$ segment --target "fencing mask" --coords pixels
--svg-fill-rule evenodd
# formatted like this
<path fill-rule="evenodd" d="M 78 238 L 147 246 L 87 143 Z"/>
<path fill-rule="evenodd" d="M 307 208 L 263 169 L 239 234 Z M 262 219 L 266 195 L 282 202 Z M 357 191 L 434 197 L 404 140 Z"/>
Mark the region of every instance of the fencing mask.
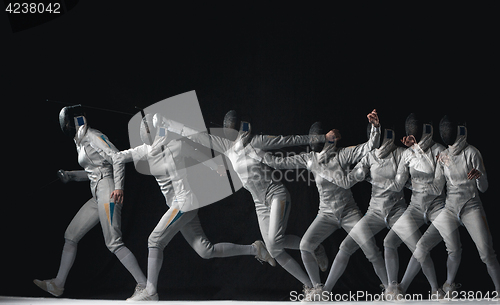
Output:
<path fill-rule="evenodd" d="M 415 137 L 415 139 L 422 150 L 425 151 L 434 143 L 432 139 L 433 135 L 433 128 L 431 124 L 426 123 L 422 123 L 422 121 L 418 118 L 416 114 L 412 113 L 406 118 L 405 125 L 406 135 L 409 136 L 411 135 Z"/>
<path fill-rule="evenodd" d="M 76 105 L 72 106 L 67 106 L 61 109 L 59 116 L 59 120 L 61 129 L 63 133 L 73 138 L 74 138 L 79 127 L 84 125 L 87 123 L 82 106 L 80 105 Z"/>
<path fill-rule="evenodd" d="M 224 118 L 223 125 L 224 133 L 227 139 L 232 140 L 230 141 L 235 141 L 238 135 L 239 129 L 240 131 L 241 120 L 239 116 L 235 110 L 231 110 L 226 113 L 226 114 Z"/>
<path fill-rule="evenodd" d="M 413 135 L 417 141 L 422 138 L 422 129 L 423 123 L 419 119 L 415 113 L 411 113 L 406 119 L 405 123 L 405 127 L 406 135 L 408 136 Z"/>
<path fill-rule="evenodd" d="M 319 152 L 323 150 L 324 144 L 315 140 L 317 139 L 317 136 L 324 134 L 321 122 L 316 122 L 311 125 L 309 132 L 310 139 L 309 140 L 309 144 L 313 152 Z"/>
<path fill-rule="evenodd" d="M 441 119 L 439 126 L 440 134 L 443 141 L 446 145 L 453 145 L 455 142 L 457 138 L 457 126 L 458 126 L 457 122 L 453 120 L 450 116 L 446 115 Z"/>
<path fill-rule="evenodd" d="M 449 146 L 449 150 L 452 155 L 455 155 L 461 152 L 467 145 L 467 129 L 464 124 L 459 124 L 449 116 L 445 115 L 441 120 L 439 125 L 440 131 L 441 136 L 444 143 Z"/>
<path fill-rule="evenodd" d="M 390 153 L 396 149 L 397 147 L 394 143 L 395 134 L 393 129 L 385 129 L 384 133 L 384 137 L 383 137 L 381 146 L 375 150 L 375 153 L 378 158 L 384 158 Z"/>

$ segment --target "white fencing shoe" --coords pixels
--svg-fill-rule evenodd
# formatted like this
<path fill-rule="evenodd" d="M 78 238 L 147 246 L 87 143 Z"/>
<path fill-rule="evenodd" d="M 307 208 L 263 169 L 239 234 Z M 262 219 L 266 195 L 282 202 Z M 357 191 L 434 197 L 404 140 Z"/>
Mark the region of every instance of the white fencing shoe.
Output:
<path fill-rule="evenodd" d="M 257 240 L 252 244 L 255 248 L 257 251 L 257 255 L 254 257 L 261 262 L 266 262 L 270 264 L 271 266 L 275 267 L 276 265 L 274 258 L 273 259 L 267 250 L 267 249 L 265 245 L 261 240 Z"/>
<path fill-rule="evenodd" d="M 64 291 L 64 288 L 59 287 L 54 283 L 54 279 L 45 280 L 41 280 L 35 279 L 33 282 L 39 287 L 43 290 L 46 291 L 55 296 L 58 297 L 62 295 Z"/>
<path fill-rule="evenodd" d="M 146 287 L 142 285 L 138 284 L 137 284 L 135 288 L 135 290 L 133 294 L 130 298 L 126 299 L 129 300 L 129 299 L 131 300 L 133 299 L 144 290 L 145 290 Z"/>
<path fill-rule="evenodd" d="M 449 292 L 453 292 L 458 290 L 456 289 L 459 288 L 463 285 L 459 284 L 452 283 L 451 285 L 445 282 L 443 285 L 442 290 L 443 290 L 445 294 Z"/>
<path fill-rule="evenodd" d="M 133 296 L 127 299 L 126 301 L 157 301 L 159 300 L 158 293 L 155 293 L 151 295 L 146 291 L 148 290 L 144 288 L 138 291 L 136 286 L 136 290 Z"/>
<path fill-rule="evenodd" d="M 321 271 L 324 272 L 328 269 L 328 258 L 326 254 L 326 252 L 323 245 L 322 244 L 318 244 L 320 245 L 315 249 L 314 253 L 316 261 Z"/>

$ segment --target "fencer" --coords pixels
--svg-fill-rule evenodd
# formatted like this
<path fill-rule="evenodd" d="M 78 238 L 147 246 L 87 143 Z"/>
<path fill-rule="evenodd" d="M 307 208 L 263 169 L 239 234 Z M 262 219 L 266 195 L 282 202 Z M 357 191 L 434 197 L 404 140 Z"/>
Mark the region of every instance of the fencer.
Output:
<path fill-rule="evenodd" d="M 376 109 L 366 116 L 372 125 L 370 132 L 369 140 L 365 143 L 344 148 L 336 146 L 341 137 L 339 132 L 335 129 L 335 143 L 328 142 L 323 145 L 311 145 L 312 151 L 287 157 L 281 157 L 275 156 L 267 152 L 263 161 L 268 165 L 277 169 L 294 169 L 307 168 L 314 176 L 314 180 L 318 189 L 320 200 L 318 214 L 305 233 L 301 240 L 300 247 L 302 259 L 313 286 L 307 293 L 304 300 L 320 300 L 323 289 L 314 250 L 330 235 L 342 227 L 348 234 L 356 223 L 361 219 L 362 215 L 349 188 L 345 189 L 323 178 L 319 173 L 333 163 L 339 164 L 342 169 L 346 170 L 379 145 L 380 141 L 380 125 Z M 380 251 L 370 256 L 379 272 L 385 272 Z M 311 125 L 310 135 L 323 134 L 319 121 Z M 346 247 L 348 252 L 352 253 L 360 247 L 352 240 Z M 322 271 L 326 271 L 328 264 L 320 266 Z M 374 239 L 370 240 L 374 249 L 376 248 Z"/>
<path fill-rule="evenodd" d="M 464 226 L 475 243 L 482 261 L 486 264 L 487 270 L 495 286 L 496 291 L 500 293 L 500 266 L 493 247 L 491 235 L 482 202 L 478 192 L 485 192 L 488 187 L 487 177 L 482 157 L 478 149 L 467 143 L 467 129 L 448 116 L 444 116 L 440 122 L 439 128 L 441 137 L 444 143 L 449 147 L 439 154 L 433 183 L 427 184 L 427 192 L 441 195 L 446 184 L 446 200 L 445 207 L 432 224 L 440 233 L 445 243 L 449 257 L 447 265 L 448 273 L 447 279 L 442 288 L 445 292 L 455 291 L 457 287 L 454 281 L 461 259 L 462 250 L 458 230 L 459 226 Z M 421 263 L 436 244 L 426 231 L 417 244 L 417 248 L 414 255 Z"/>
<path fill-rule="evenodd" d="M 139 266 L 134 255 L 123 243 L 121 229 L 121 214 L 123 199 L 124 165 L 113 165 L 111 154 L 118 151 L 105 135 L 96 129 L 90 128 L 81 105 L 63 107 L 59 115 L 60 125 L 63 132 L 74 139 L 78 155 L 78 163 L 83 167 L 85 171 L 66 171 L 60 170 L 58 174 L 63 182 L 74 181 L 90 181 L 90 187 L 92 196 L 80 209 L 67 228 L 64 236 L 65 240 L 59 270 L 55 279 L 43 280 L 34 279 L 34 283 L 39 287 L 57 297 L 63 294 L 65 283 L 76 256 L 78 243 L 85 234 L 100 222 L 107 248 L 118 257 L 120 261 L 132 275 L 139 286 L 146 284 L 146 279 Z"/>
<path fill-rule="evenodd" d="M 410 204 L 402 215 L 391 228 L 413 253 L 419 240 L 422 235 L 419 228 L 425 224 L 429 225 L 441 212 L 445 204 L 445 194 L 437 195 L 426 193 L 426 185 L 433 182 L 437 160 L 436 157 L 446 148 L 442 145 L 433 141 L 433 125 L 422 122 L 415 113 L 410 113 L 405 122 L 406 136 L 401 140 L 408 148 L 404 152 L 398 166 L 397 173 L 394 180 L 386 179 L 372 179 L 373 185 L 397 192 L 401 191 L 409 181 L 412 192 Z M 389 284 L 387 292 L 393 295 L 404 294 L 420 269 L 420 264 L 413 255 L 411 258 L 402 280 L 398 285 L 397 266 L 399 262 L 394 254 L 398 250 L 390 246 L 398 247 L 400 243 L 386 245 L 385 250 Z M 438 299 L 443 298 L 444 294 L 438 285 L 433 262 L 429 254 L 422 264 L 422 270 L 430 285 L 433 298 Z M 429 226 L 427 234 L 430 242 L 437 243 L 442 239 L 435 226 Z M 417 143 L 416 139 L 420 139 Z"/>
<path fill-rule="evenodd" d="M 156 113 L 154 123 L 152 114 L 148 114 L 143 117 L 140 127 L 140 136 L 144 144 L 134 148 L 112 154 L 113 162 L 116 166 L 123 166 L 124 163 L 141 160 L 147 160 L 150 172 L 155 178 L 164 196 L 169 209 L 162 217 L 148 238 L 148 263 L 147 286 L 137 287 L 136 292 L 128 301 L 137 301 L 158 300 L 157 286 L 159 273 L 163 262 L 163 250 L 179 231 L 191 247 L 204 259 L 245 255 L 255 256 L 258 260 L 267 262 L 271 265 L 275 265 L 274 259 L 268 253 L 263 242 L 258 240 L 251 245 L 241 245 L 229 243 L 222 243 L 212 244 L 206 236 L 201 225 L 198 215 L 198 206 L 197 199 L 189 184 L 186 168 L 185 158 L 192 158 L 216 171 L 220 168 L 212 159 L 207 160 L 207 156 L 187 143 L 187 140 L 170 139 L 165 128 L 159 126 L 156 122 L 161 120 L 160 115 Z"/>
<path fill-rule="evenodd" d="M 270 149 L 276 149 L 288 146 L 303 145 L 308 145 L 311 141 L 315 143 L 335 140 L 331 130 L 327 135 L 309 136 L 282 136 L 252 135 L 250 122 L 240 121 L 236 111 L 230 110 L 224 118 L 224 129 L 225 137 L 218 136 L 198 131 L 173 120 L 165 120 L 165 124 L 169 130 L 222 153 L 228 158 L 242 183 L 243 187 L 251 193 L 254 201 L 261 233 L 268 250 L 272 257 L 287 271 L 307 287 L 312 287 L 310 279 L 300 266 L 284 249 L 299 249 L 301 237 L 285 234 L 287 223 L 291 208 L 291 203 L 289 193 L 283 184 L 272 179 L 271 174 L 273 170 L 262 162 L 263 150 Z"/>
<path fill-rule="evenodd" d="M 325 286 L 325 290 L 332 289 L 335 284 L 344 271 L 349 259 L 352 254 L 350 244 L 354 240 L 374 266 L 377 274 L 385 288 L 389 287 L 385 263 L 379 263 L 384 265 L 383 272 L 375 264 L 372 257 L 379 252 L 378 248 L 370 242 L 374 236 L 384 228 L 390 229 L 403 213 L 406 207 L 403 191 L 395 192 L 372 184 L 371 198 L 367 212 L 357 224 L 353 227 L 348 235 L 341 244 L 334 260 L 330 275 Z M 394 142 L 395 132 L 390 129 L 385 129 L 383 138 L 380 147 L 366 154 L 348 175 L 338 164 L 334 164 L 320 174 L 326 179 L 346 189 L 351 187 L 356 183 L 364 180 L 369 174 L 369 179 L 378 180 L 393 180 L 396 174 L 397 166 L 400 161 L 405 148 L 396 146 Z M 384 240 L 384 247 L 393 249 L 400 239 L 393 231 L 389 231 Z M 397 251 L 390 254 L 395 256 L 397 261 Z"/>

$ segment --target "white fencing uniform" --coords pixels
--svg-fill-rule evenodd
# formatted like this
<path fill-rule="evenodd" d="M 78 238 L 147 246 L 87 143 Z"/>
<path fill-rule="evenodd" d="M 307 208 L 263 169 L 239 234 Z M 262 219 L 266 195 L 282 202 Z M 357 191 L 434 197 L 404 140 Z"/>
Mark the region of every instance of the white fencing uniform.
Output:
<path fill-rule="evenodd" d="M 100 222 L 107 248 L 112 252 L 123 246 L 121 235 L 121 213 L 122 205 L 113 203 L 110 197 L 111 193 L 116 189 L 122 189 L 124 177 L 124 165 L 113 166 L 111 154 L 118 151 L 105 135 L 99 131 L 84 125 L 78 131 L 75 138 L 75 142 L 78 153 L 78 162 L 85 170 L 88 176 L 93 197 L 86 202 L 75 216 L 68 227 L 64 235 L 65 239 L 70 240 L 76 243 L 93 227 Z"/>
<path fill-rule="evenodd" d="M 338 255 L 347 256 L 353 254 L 348 252 L 353 239 L 357 243 L 374 266 L 376 272 L 385 288 L 388 284 L 387 275 L 383 262 L 372 258 L 374 251 L 377 252 L 378 248 L 374 249 L 372 242 L 373 237 L 380 231 L 385 228 L 390 229 L 403 213 L 406 207 L 404 196 L 402 191 L 396 192 L 387 189 L 381 188 L 372 183 L 372 194 L 367 213 L 362 218 L 352 229 L 349 234 L 340 245 L 340 250 Z M 393 132 L 386 129 L 384 139 L 385 139 L 380 148 L 367 153 L 350 173 L 346 176 L 344 171 L 340 169 L 340 164 L 332 165 L 329 172 L 323 172 L 324 178 L 346 189 L 351 187 L 356 183 L 363 180 L 369 174 L 371 180 L 383 181 L 388 180 L 394 180 L 397 170 L 397 166 L 405 149 L 394 145 Z M 394 232 L 390 231 L 384 241 L 384 245 L 394 245 L 400 243 L 399 238 Z M 333 283 L 329 283 L 324 286 L 328 288 L 332 287 L 345 269 L 339 267 L 340 272 L 330 275 L 334 278 Z M 389 132 L 391 136 L 390 141 L 388 136 Z"/>
<path fill-rule="evenodd" d="M 439 231 L 446 245 L 448 253 L 456 258 L 459 263 L 462 252 L 458 229 L 461 225 L 465 226 L 477 248 L 481 259 L 486 265 L 489 273 L 495 285 L 496 290 L 500 292 L 500 266 L 493 248 L 492 239 L 488 226 L 484 209 L 478 191 L 485 192 L 488 187 L 487 177 L 481 154 L 475 147 L 466 142 L 466 130 L 465 126 L 459 126 L 459 134 L 455 143 L 440 154 L 436 169 L 434 183 L 428 185 L 426 191 L 440 195 L 446 183 L 446 201 L 445 208 L 432 223 Z M 435 245 L 434 238 L 430 238 L 426 232 L 419 241 L 414 255 L 420 262 Z M 477 179 L 468 180 L 467 175 L 472 169 L 477 169 L 482 175 Z"/>
<path fill-rule="evenodd" d="M 255 255 L 258 250 L 252 245 L 239 245 L 228 243 L 220 243 L 213 245 L 205 235 L 198 216 L 198 206 L 197 199 L 189 184 L 185 159 L 189 157 L 201 162 L 215 171 L 218 167 L 213 160 L 204 161 L 207 156 L 181 140 L 170 140 L 165 136 L 156 138 L 152 145 L 144 144 L 140 146 L 113 154 L 113 164 L 121 164 L 134 161 L 143 160 L 148 161 L 150 173 L 155 177 L 169 207 L 167 211 L 162 217 L 148 238 L 149 255 L 148 260 L 148 277 L 146 289 L 133 296 L 130 300 L 158 300 L 157 289 L 158 276 L 163 260 L 163 250 L 175 235 L 180 231 L 183 236 L 190 246 L 204 259 L 242 255 Z"/>
<path fill-rule="evenodd" d="M 121 216 L 122 204 L 115 203 L 110 197 L 112 192 L 123 188 L 124 174 L 124 165 L 113 164 L 112 155 L 118 151 L 105 135 L 99 131 L 91 128 L 86 123 L 77 130 L 74 139 L 78 153 L 78 162 L 83 167 L 90 182 L 92 197 L 78 211 L 67 228 L 64 235 L 65 240 L 59 270 L 56 278 L 42 281 L 34 280 L 35 284 L 44 290 L 56 296 L 62 295 L 67 277 L 75 259 L 77 251 L 77 244 L 84 235 L 98 223 L 100 223 L 107 248 L 118 257 L 120 261 L 132 275 L 140 287 L 145 287 L 146 279 L 139 266 L 134 255 L 123 243 L 121 229 Z M 85 180 L 82 171 L 72 172 L 73 180 L 78 181 Z"/>
<path fill-rule="evenodd" d="M 190 208 L 196 205 L 196 197 L 190 188 L 186 173 L 185 157 L 190 157 L 201 162 L 206 159 L 206 155 L 178 139 L 163 143 L 157 140 L 153 146 L 144 144 L 140 146 L 113 154 L 114 164 L 122 164 L 136 160 L 147 160 L 151 173 L 155 178 L 164 196 L 169 209 L 161 219 L 149 237 L 148 242 L 149 249 L 155 247 L 163 250 L 173 237 L 180 231 L 195 251 L 203 258 L 211 258 L 214 250 L 213 246 L 208 240 L 203 232 L 197 214 L 199 210 Z M 216 170 L 217 166 L 212 160 L 204 161 L 212 170 Z M 156 148 L 161 145 L 164 145 L 163 150 Z M 186 205 L 189 209 L 183 210 Z"/>
<path fill-rule="evenodd" d="M 261 162 L 265 149 L 276 149 L 289 146 L 302 145 L 309 145 L 311 136 L 281 136 L 251 135 L 249 131 L 240 133 L 235 141 L 195 130 L 172 120 L 168 120 L 168 130 L 187 137 L 193 141 L 215 150 L 225 155 L 231 162 L 234 169 L 242 183 L 243 187 L 249 191 L 253 198 L 262 236 L 269 252 L 281 266 L 307 286 L 311 287 L 311 282 L 305 273 L 294 259 L 285 252 L 283 248 L 299 249 L 300 237 L 285 234 L 286 227 L 291 208 L 291 203 L 289 193 L 281 182 L 274 181 L 271 176 L 272 169 Z M 317 136 L 316 141 L 325 142 L 325 136 Z"/>
<path fill-rule="evenodd" d="M 425 124 L 424 130 L 428 130 L 428 133 L 424 133 L 420 142 L 405 150 L 398 166 L 397 174 L 394 180 L 388 180 L 380 181 L 373 179 L 372 184 L 394 191 L 401 191 L 411 176 L 410 185 L 412 191 L 412 195 L 410 204 L 406 210 L 396 223 L 392 226 L 391 231 L 395 232 L 413 253 L 415 251 L 417 243 L 422 235 L 419 229 L 423 224 L 430 224 L 441 212 L 445 203 L 445 194 L 438 195 L 432 194 L 426 191 L 426 185 L 433 182 L 436 165 L 436 157 L 445 149 L 442 145 L 432 141 L 432 125 Z M 402 292 L 406 291 L 411 282 L 418 272 L 420 268 L 419 264 L 413 256 L 410 261 L 404 277 L 400 285 Z M 424 273 L 429 281 L 433 292 L 437 291 L 438 287 L 432 260 L 429 255 L 422 265 Z M 429 226 L 427 234 L 430 242 L 437 244 L 442 239 L 437 229 L 433 226 Z M 386 257 L 386 261 L 388 272 L 389 282 L 397 282 L 397 273 L 392 272 L 389 267 L 390 263 Z M 386 248 L 398 247 L 400 243 L 394 244 L 385 244 Z"/>
<path fill-rule="evenodd" d="M 379 144 L 380 132 L 380 128 L 372 127 L 369 141 L 360 145 L 343 148 L 326 149 L 321 152 L 314 152 L 304 153 L 284 158 L 266 154 L 264 162 L 270 166 L 277 169 L 296 169 L 305 168 L 313 173 L 318 190 L 320 199 L 318 214 L 305 233 L 301 240 L 300 247 L 300 251 L 306 251 L 312 254 L 319 245 L 330 235 L 338 229 L 343 228 L 348 234 L 362 216 L 353 197 L 350 189 L 345 189 L 323 178 L 318 172 L 322 172 L 328 167 L 331 162 L 338 162 L 343 169 L 347 170 L 351 164 L 358 162 L 363 156 L 374 148 L 375 143 Z M 309 260 L 305 259 L 303 254 L 303 260 L 312 282 L 314 286 L 320 282 L 318 267 L 314 260 Z M 346 248 L 349 253 L 353 253 L 360 247 L 353 241 Z M 329 153 L 329 161 L 321 163 L 319 160 L 324 153 Z M 381 256 L 380 251 L 373 253 L 372 257 Z M 376 249 L 375 240 L 370 240 Z M 308 261 L 315 266 L 308 266 Z"/>

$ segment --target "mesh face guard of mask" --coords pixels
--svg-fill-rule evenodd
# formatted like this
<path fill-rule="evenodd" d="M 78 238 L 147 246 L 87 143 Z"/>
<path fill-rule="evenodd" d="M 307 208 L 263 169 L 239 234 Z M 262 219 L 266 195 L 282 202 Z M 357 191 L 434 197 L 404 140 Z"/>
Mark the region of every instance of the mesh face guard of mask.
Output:
<path fill-rule="evenodd" d="M 63 133 L 71 137 L 75 137 L 76 132 L 80 126 L 86 125 L 86 120 L 83 109 L 81 105 L 75 105 L 73 106 L 67 106 L 61 109 L 59 116 L 59 120 L 61 129 Z"/>

